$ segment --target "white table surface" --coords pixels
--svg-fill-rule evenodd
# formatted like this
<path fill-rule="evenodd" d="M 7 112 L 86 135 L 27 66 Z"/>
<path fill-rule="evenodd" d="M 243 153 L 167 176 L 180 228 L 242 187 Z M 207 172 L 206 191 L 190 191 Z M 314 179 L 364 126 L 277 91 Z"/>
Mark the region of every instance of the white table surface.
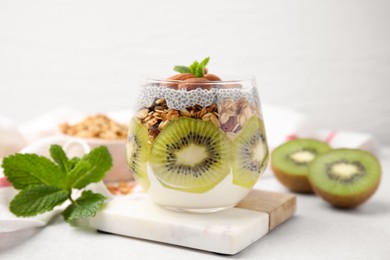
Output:
<path fill-rule="evenodd" d="M 265 236 L 237 255 L 227 256 L 159 243 L 107 234 L 99 233 L 94 230 L 86 228 L 74 228 L 63 221 L 62 217 L 57 217 L 46 227 L 5 234 L 0 234 L 0 259 L 10 260 L 15 259 L 57 259 L 159 259 L 220 259 L 224 258 L 241 259 L 344 259 L 365 260 L 390 259 L 390 178 L 388 174 L 390 170 L 390 147 L 382 150 L 382 157 L 383 176 L 381 184 L 378 190 L 370 200 L 359 208 L 354 210 L 339 210 L 331 207 L 319 198 L 313 195 L 297 195 L 298 209 L 294 217 Z M 278 191 L 286 191 L 272 176 L 258 182 L 257 188 Z"/>

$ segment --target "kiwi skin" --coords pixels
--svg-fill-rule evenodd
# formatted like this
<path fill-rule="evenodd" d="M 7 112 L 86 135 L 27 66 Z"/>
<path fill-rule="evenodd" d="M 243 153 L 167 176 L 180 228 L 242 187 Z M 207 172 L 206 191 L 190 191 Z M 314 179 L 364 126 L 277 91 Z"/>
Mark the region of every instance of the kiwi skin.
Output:
<path fill-rule="evenodd" d="M 311 185 L 306 176 L 296 175 L 291 175 L 288 173 L 282 171 L 277 168 L 271 164 L 271 167 L 277 179 L 286 187 L 292 191 L 300 193 L 313 193 L 313 190 Z"/>
<path fill-rule="evenodd" d="M 380 183 L 379 179 L 376 184 L 366 191 L 354 196 L 351 195 L 347 196 L 340 196 L 331 194 L 322 190 L 314 184 L 311 184 L 314 192 L 323 199 L 334 206 L 338 208 L 344 208 L 346 209 L 351 208 L 349 209 L 355 208 L 359 206 L 365 202 L 371 197 L 378 187 Z"/>
<path fill-rule="evenodd" d="M 378 187 L 380 183 L 381 178 L 379 177 L 375 183 L 365 191 L 356 194 L 348 195 L 342 195 L 333 194 L 327 191 L 325 191 L 314 182 L 311 180 L 310 176 L 317 173 L 310 166 L 309 171 L 308 179 L 313 190 L 315 194 L 319 196 L 323 199 L 337 208 L 348 209 L 356 208 L 365 202 L 374 194 Z M 379 162 L 375 156 L 368 152 L 356 149 L 348 149 L 344 148 L 342 149 L 335 149 L 327 153 L 331 153 L 333 151 L 340 151 L 345 152 L 358 150 L 359 152 L 371 157 L 378 162 L 380 173 L 381 171 Z M 321 158 L 321 154 L 315 158 L 311 164 L 315 163 L 316 160 Z"/>
<path fill-rule="evenodd" d="M 292 174 L 281 169 L 274 163 L 273 157 L 275 151 L 283 146 L 288 143 L 297 142 L 314 142 L 322 145 L 322 149 L 329 149 L 326 151 L 331 151 L 331 147 L 325 143 L 315 139 L 306 138 L 294 139 L 296 140 L 289 141 L 279 146 L 272 152 L 271 157 L 271 168 L 274 173 L 275 177 L 286 187 L 290 190 L 294 192 L 301 193 L 313 193 L 312 187 L 308 179 L 308 175 L 309 169 L 307 165 L 307 170 L 304 174 L 300 175 L 296 174 Z"/>

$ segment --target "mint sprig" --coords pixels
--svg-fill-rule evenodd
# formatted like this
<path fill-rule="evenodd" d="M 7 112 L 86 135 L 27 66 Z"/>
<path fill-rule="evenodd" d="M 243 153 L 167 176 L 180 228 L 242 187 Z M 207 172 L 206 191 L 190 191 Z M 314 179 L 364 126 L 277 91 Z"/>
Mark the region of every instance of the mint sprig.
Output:
<path fill-rule="evenodd" d="M 69 222 L 72 222 L 80 218 L 95 216 L 98 210 L 103 204 L 105 199 L 106 199 L 103 195 L 99 194 L 93 192 L 88 190 L 83 192 L 81 196 L 65 209 L 63 213 L 64 219 Z"/>
<path fill-rule="evenodd" d="M 103 195 L 95 193 L 91 191 L 83 191 L 82 195 L 75 201 L 72 197 L 72 189 L 84 189 L 88 184 L 101 181 L 104 177 L 106 173 L 112 166 L 112 158 L 106 147 L 102 146 L 96 148 L 81 158 L 75 157 L 69 160 L 61 146 L 53 144 L 50 148 L 50 154 L 53 160 L 52 161 L 45 157 L 34 154 L 17 154 L 9 156 L 3 159 L 2 165 L 5 175 L 15 188 L 21 190 L 10 203 L 10 209 L 16 216 L 25 217 L 33 216 L 53 210 L 54 207 L 60 205 L 68 200 L 71 204 L 64 210 L 63 215 L 66 221 L 72 223 L 77 219 L 91 216 L 95 216 L 96 212 L 103 204 L 106 199 Z"/>
<path fill-rule="evenodd" d="M 194 77 L 200 78 L 204 77 L 205 74 L 204 71 L 210 59 L 210 57 L 207 57 L 199 63 L 198 61 L 194 61 L 191 65 L 187 67 L 182 65 L 174 66 L 174 71 L 181 73 L 190 73 L 194 75 L 196 76 Z"/>

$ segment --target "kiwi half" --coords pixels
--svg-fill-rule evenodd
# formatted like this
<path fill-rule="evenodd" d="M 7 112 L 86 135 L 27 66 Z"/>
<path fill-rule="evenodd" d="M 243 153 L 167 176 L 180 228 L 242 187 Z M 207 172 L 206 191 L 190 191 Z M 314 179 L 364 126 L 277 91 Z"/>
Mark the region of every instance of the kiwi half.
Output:
<path fill-rule="evenodd" d="M 309 180 L 313 187 L 315 193 L 336 207 L 347 208 L 351 208 L 356 207 L 365 202 L 375 191 L 380 183 L 381 171 L 381 167 L 377 158 L 369 152 L 353 149 L 337 149 L 319 156 L 311 163 L 309 170 Z"/>
<path fill-rule="evenodd" d="M 163 186 L 171 189 L 195 193 L 202 193 L 211 189 L 224 179 L 229 174 L 229 140 L 212 122 L 182 117 L 174 120 L 167 125 L 154 141 L 152 147 L 150 163 L 156 177 Z"/>
<path fill-rule="evenodd" d="M 147 161 L 149 160 L 150 150 L 150 146 L 148 143 L 148 132 L 147 127 L 138 122 L 137 118 L 133 118 L 129 125 L 128 134 L 128 139 L 126 147 L 126 155 L 128 166 L 133 175 L 137 181 L 142 187 L 146 192 L 150 185 L 150 181 L 147 174 Z"/>
<path fill-rule="evenodd" d="M 253 115 L 245 124 L 239 134 L 234 140 L 234 149 L 233 153 L 234 157 L 233 162 L 233 183 L 242 187 L 251 188 L 257 181 L 267 165 L 268 159 L 268 147 L 266 141 L 263 121 L 259 118 Z"/>
<path fill-rule="evenodd" d="M 316 156 L 327 152 L 331 150 L 331 148 L 327 143 L 312 139 L 294 139 L 296 140 L 289 141 L 281 145 L 274 150 L 271 155 L 271 166 L 274 173 L 278 180 L 290 190 L 296 192 L 309 193 L 313 191 L 308 180 L 309 164 Z"/>

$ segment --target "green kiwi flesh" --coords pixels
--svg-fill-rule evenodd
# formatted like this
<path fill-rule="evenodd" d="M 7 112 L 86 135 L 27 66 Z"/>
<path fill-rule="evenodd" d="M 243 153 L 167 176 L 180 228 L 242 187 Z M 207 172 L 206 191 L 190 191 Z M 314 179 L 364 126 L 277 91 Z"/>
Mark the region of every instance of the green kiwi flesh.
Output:
<path fill-rule="evenodd" d="M 229 173 L 229 141 L 225 135 L 212 122 L 182 117 L 174 120 L 167 124 L 154 141 L 152 147 L 150 163 L 154 174 L 161 184 L 167 188 L 186 192 L 199 193 L 203 193 L 213 188 L 225 178 Z"/>
<path fill-rule="evenodd" d="M 266 141 L 263 121 L 259 117 L 253 116 L 247 121 L 238 135 L 234 140 L 233 163 L 233 183 L 246 188 L 251 188 L 257 182 L 267 165 L 268 159 L 268 147 Z"/>
<path fill-rule="evenodd" d="M 317 157 L 311 164 L 309 170 L 309 180 L 312 185 L 315 192 L 325 200 L 337 207 L 348 208 L 356 207 L 365 202 L 375 191 L 379 185 L 381 174 L 381 167 L 377 158 L 372 154 L 365 151 L 354 149 L 337 149 Z"/>
<path fill-rule="evenodd" d="M 312 139 L 294 139 L 296 140 L 289 141 L 277 147 L 271 154 L 271 166 L 274 173 L 278 180 L 285 186 L 292 191 L 297 192 L 308 193 L 313 192 L 312 188 L 308 180 L 309 164 L 313 161 L 315 157 L 331 150 L 331 147 L 327 144 L 318 140 Z"/>
<path fill-rule="evenodd" d="M 133 175 L 137 181 L 142 187 L 145 192 L 149 189 L 150 183 L 147 173 L 147 161 L 149 160 L 150 150 L 150 146 L 148 143 L 148 132 L 147 127 L 138 122 L 137 118 L 133 118 L 129 125 L 128 134 L 128 140 L 126 146 L 126 155 L 128 166 Z"/>

